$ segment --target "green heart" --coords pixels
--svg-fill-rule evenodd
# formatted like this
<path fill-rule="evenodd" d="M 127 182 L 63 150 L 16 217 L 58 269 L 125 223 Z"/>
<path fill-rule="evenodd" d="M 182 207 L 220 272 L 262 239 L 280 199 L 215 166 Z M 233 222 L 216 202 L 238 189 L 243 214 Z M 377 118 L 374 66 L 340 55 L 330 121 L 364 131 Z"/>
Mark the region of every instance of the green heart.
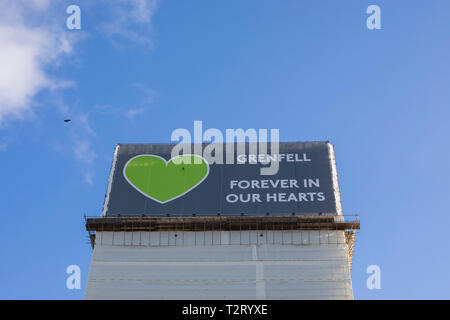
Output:
<path fill-rule="evenodd" d="M 125 179 L 137 190 L 144 195 L 160 203 L 166 203 L 183 195 L 195 188 L 206 178 L 209 172 L 209 165 L 202 157 L 195 155 L 186 155 L 174 157 L 168 161 L 156 155 L 139 155 L 129 160 L 126 164 L 123 171 Z"/>

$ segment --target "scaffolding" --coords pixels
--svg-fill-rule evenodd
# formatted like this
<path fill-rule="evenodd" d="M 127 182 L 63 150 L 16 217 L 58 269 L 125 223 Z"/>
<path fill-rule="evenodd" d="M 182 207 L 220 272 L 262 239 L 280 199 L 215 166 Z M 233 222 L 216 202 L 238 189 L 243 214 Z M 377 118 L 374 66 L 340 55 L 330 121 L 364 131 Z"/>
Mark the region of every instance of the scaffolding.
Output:
<path fill-rule="evenodd" d="M 344 244 L 348 245 L 349 260 L 351 261 L 353 255 L 356 233 L 360 228 L 360 223 L 357 215 L 337 216 L 294 216 L 273 216 L 257 217 L 239 216 L 165 217 L 144 216 L 108 217 L 85 217 L 85 227 L 88 232 L 91 245 L 94 249 L 97 231 L 102 234 L 99 240 L 103 243 L 106 233 L 111 233 L 111 244 L 144 246 L 159 245 L 206 245 L 221 244 L 220 233 L 227 231 L 234 234 L 236 244 L 266 244 L 270 243 L 307 245 L 316 244 Z M 318 231 L 318 239 L 312 239 L 311 231 Z M 337 231 L 343 231 L 343 238 L 338 237 Z M 194 234 L 194 238 L 186 236 Z"/>
<path fill-rule="evenodd" d="M 123 231 L 127 232 L 140 231 L 230 231 L 253 230 L 358 230 L 361 226 L 357 215 L 351 216 L 286 216 L 268 217 L 222 216 L 182 217 L 134 217 L 130 216 L 122 217 L 85 217 L 85 224 L 87 232 L 104 231 L 118 232 Z"/>

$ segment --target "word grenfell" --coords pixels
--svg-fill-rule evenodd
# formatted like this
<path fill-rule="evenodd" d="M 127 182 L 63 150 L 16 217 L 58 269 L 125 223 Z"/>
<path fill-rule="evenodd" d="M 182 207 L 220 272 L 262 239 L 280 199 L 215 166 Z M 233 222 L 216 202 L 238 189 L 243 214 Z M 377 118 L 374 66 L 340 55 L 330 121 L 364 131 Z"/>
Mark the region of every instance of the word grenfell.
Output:
<path fill-rule="evenodd" d="M 291 162 L 310 162 L 311 160 L 306 153 L 300 154 L 285 154 L 279 153 L 281 154 L 275 154 L 271 155 L 265 154 L 251 155 L 239 154 L 237 157 L 237 163 L 247 163 L 253 164 L 258 162 L 263 163 L 267 163 L 271 161 L 282 162 L 282 161 Z"/>

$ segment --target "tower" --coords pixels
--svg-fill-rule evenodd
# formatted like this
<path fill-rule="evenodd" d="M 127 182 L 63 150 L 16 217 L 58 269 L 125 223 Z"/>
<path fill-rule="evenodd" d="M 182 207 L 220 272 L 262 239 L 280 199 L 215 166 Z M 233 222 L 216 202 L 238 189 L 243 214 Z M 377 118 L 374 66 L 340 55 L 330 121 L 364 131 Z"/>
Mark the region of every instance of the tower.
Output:
<path fill-rule="evenodd" d="M 355 232 L 360 227 L 356 217 L 346 217 L 342 213 L 333 146 L 328 142 L 280 143 L 278 153 L 252 156 L 249 144 L 245 144 L 245 152 L 239 154 L 237 144 L 233 150 L 233 163 L 214 163 L 208 154 L 187 154 L 172 158 L 173 144 L 121 144 L 116 147 L 101 217 L 86 219 L 86 229 L 90 232 L 94 250 L 85 295 L 85 299 L 353 299 L 350 271 Z M 277 161 L 278 169 L 274 175 L 261 175 L 261 168 L 269 166 L 271 161 Z M 215 145 L 215 155 L 220 154 L 217 148 L 227 146 Z M 212 150 L 204 145 L 203 150 Z"/>

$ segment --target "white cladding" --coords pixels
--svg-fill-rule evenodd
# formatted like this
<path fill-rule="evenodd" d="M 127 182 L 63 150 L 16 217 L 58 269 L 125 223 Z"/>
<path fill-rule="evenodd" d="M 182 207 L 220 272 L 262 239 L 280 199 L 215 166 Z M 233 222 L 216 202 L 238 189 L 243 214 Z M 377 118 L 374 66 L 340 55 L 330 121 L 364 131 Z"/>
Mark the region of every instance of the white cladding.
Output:
<path fill-rule="evenodd" d="M 240 231 L 182 232 L 97 232 L 96 241 L 85 294 L 85 299 L 292 299 L 353 299 L 353 295 L 350 274 L 348 250 L 343 231 Z"/>

